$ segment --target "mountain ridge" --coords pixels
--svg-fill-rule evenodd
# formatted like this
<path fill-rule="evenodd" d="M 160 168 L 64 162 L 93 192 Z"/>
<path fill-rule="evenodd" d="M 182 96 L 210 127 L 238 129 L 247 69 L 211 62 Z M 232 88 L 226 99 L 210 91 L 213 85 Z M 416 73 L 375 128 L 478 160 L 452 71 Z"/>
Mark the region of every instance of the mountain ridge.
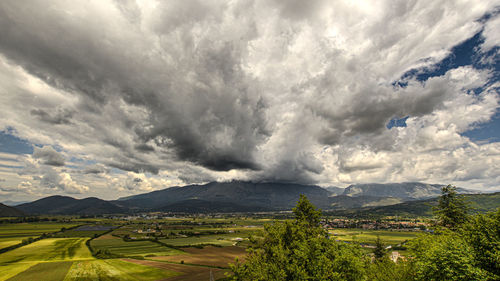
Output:
<path fill-rule="evenodd" d="M 238 212 L 291 210 L 295 205 L 301 193 L 306 195 L 313 204 L 324 210 L 339 210 L 385 206 L 399 204 L 407 201 L 433 198 L 439 196 L 443 185 L 420 183 L 364 184 L 352 185 L 345 189 L 334 187 L 323 188 L 315 185 L 309 185 L 271 182 L 259 183 L 240 181 L 230 182 L 211 182 L 206 184 L 169 187 L 164 189 L 130 196 L 108 201 L 93 197 L 81 199 L 57 195 L 44 198 L 16 206 L 16 208 L 27 214 L 58 214 L 81 215 L 118 214 L 155 211 L 178 212 Z M 468 190 L 460 189 L 463 193 Z"/>

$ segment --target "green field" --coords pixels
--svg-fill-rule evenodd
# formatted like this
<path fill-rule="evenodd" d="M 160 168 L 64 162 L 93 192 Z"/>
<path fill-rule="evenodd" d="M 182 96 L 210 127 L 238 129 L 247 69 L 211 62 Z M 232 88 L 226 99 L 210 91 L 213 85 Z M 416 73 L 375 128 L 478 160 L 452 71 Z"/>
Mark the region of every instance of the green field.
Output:
<path fill-rule="evenodd" d="M 63 280 L 72 264 L 72 262 L 69 261 L 65 262 L 53 262 L 39 263 L 20 273 L 7 280 L 9 281 L 18 281 L 33 280 L 42 281 Z"/>
<path fill-rule="evenodd" d="M 106 250 L 114 254 L 125 256 L 161 256 L 172 255 L 182 253 L 181 251 L 160 245 L 160 244 L 149 241 L 136 241 L 126 242 L 119 238 L 114 237 L 109 239 L 101 239 L 91 240 L 91 246 L 96 250 Z"/>
<path fill-rule="evenodd" d="M 74 262 L 63 281 L 82 280 L 117 280 L 132 281 L 137 280 L 150 281 L 163 279 L 178 275 L 179 273 L 172 271 L 164 270 L 146 266 L 139 265 L 116 259 L 110 259 L 106 260 L 99 260 Z"/>
<path fill-rule="evenodd" d="M 175 272 L 134 264 L 119 260 L 97 260 L 91 256 L 90 252 L 85 244 L 86 238 L 52 238 L 41 240 L 25 246 L 0 254 L 0 280 L 39 280 L 41 281 L 66 280 L 154 280 L 162 279 L 179 274 Z M 139 255 L 146 250 L 146 247 L 137 247 L 145 243 L 134 244 L 131 242 L 135 247 L 127 248 L 128 252 L 134 255 Z M 177 251 L 155 244 L 153 245 L 157 248 L 167 251 L 160 253 L 163 255 Z M 153 250 L 151 247 L 147 249 L 148 253 Z M 117 240 L 121 241 L 121 239 L 108 239 L 111 240 Z M 143 241 L 152 244 L 153 242 Z"/>
<path fill-rule="evenodd" d="M 177 246 L 181 247 L 182 246 L 196 245 L 205 244 L 210 244 L 224 246 L 230 246 L 234 245 L 238 242 L 239 238 L 245 239 L 249 235 L 242 235 L 237 233 L 235 234 L 229 234 L 207 235 L 197 236 L 176 238 L 168 239 L 162 239 L 159 241 L 169 245 Z"/>
<path fill-rule="evenodd" d="M 387 245 L 396 245 L 406 241 L 417 237 L 418 232 L 399 231 L 377 230 L 350 229 L 349 229 L 334 229 L 329 231 L 332 239 L 343 241 L 351 241 L 366 244 L 374 244 L 378 235 L 383 243 Z"/>
<path fill-rule="evenodd" d="M 40 262 L 54 261 L 63 261 L 86 260 L 94 259 L 85 244 L 86 238 L 53 238 L 51 239 L 44 239 L 22 247 L 0 254 L 0 280 L 5 280 L 23 271 Z"/>
<path fill-rule="evenodd" d="M 71 224 L 51 223 L 17 223 L 15 224 L 4 224 L 0 225 L 0 249 L 4 248 L 21 243 L 23 239 L 31 237 L 35 238 L 45 233 L 51 233 L 59 231 L 63 228 L 68 228 L 76 226 L 78 224 L 69 223 Z"/>
<path fill-rule="evenodd" d="M 35 236 L 16 236 L 14 237 L 6 237 L 0 238 L 0 249 L 4 248 L 21 243 L 23 239 L 26 239 Z"/>

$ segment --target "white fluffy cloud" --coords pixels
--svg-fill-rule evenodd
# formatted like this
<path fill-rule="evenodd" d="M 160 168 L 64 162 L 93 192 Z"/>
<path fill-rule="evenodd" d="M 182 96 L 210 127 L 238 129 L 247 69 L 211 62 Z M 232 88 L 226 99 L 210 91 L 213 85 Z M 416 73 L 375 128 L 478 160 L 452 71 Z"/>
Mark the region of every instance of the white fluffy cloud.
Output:
<path fill-rule="evenodd" d="M 0 128 L 14 127 L 18 136 L 45 147 L 35 149 L 34 157 L 42 161 L 31 174 L 43 174 L 38 181 L 45 186 L 54 186 L 67 192 L 96 192 L 102 195 L 108 187 L 123 192 L 141 192 L 178 184 L 234 179 L 253 180 L 272 180 L 341 185 L 358 182 L 420 181 L 457 184 L 481 189 L 500 188 L 499 180 L 494 171 L 500 166 L 499 143 L 475 143 L 460 134 L 479 124 L 489 121 L 499 106 L 498 85 L 490 83 L 493 74 L 489 69 L 478 70 L 468 66 L 457 68 L 423 82 L 407 75 L 403 80 L 407 87 L 393 86 L 408 70 L 428 70 L 450 53 L 453 47 L 481 31 L 485 41 L 480 48 L 484 53 L 498 45 L 498 15 L 484 21 L 478 20 L 495 9 L 496 1 L 251 1 L 192 1 L 176 2 L 136 1 L 57 1 L 3 2 L 0 7 Z M 407 117 L 407 127 L 386 129 L 389 119 Z M 56 145 L 64 150 L 65 158 L 61 158 L 49 148 Z M 84 159 L 83 163 L 68 163 L 71 158 Z M 482 89 L 479 94 L 471 94 L 471 89 Z M 29 164 L 22 175 L 29 175 Z"/>

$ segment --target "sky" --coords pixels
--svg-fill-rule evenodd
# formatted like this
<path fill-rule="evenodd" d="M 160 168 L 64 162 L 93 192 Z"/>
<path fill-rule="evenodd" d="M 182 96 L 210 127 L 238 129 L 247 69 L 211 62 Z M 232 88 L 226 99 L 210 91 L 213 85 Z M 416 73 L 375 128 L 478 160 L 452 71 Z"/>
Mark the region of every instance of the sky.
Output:
<path fill-rule="evenodd" d="M 175 186 L 220 181 L 288 182 L 343 187 L 357 183 L 419 182 L 449 184 L 482 191 L 500 190 L 500 2 L 487 0 L 420 1 L 406 0 L 271 1 L 257 0 L 216 1 L 196 0 L 170 1 L 129 0 L 43 1 L 0 1 L 0 198 L 4 201 L 25 201 L 56 194 L 68 195 L 78 198 L 93 196 L 111 199 Z"/>

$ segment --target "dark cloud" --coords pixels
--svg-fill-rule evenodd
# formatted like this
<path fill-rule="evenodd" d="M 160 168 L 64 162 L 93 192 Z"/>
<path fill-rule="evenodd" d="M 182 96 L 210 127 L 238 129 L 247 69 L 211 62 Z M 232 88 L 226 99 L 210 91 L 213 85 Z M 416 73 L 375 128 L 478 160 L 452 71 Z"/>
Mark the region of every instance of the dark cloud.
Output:
<path fill-rule="evenodd" d="M 128 0 L 96 2 L 36 1 L 0 1 L 0 88 L 5 105 L 0 107 L 11 115 L 6 125 L 21 128 L 25 138 L 35 143 L 61 145 L 67 154 L 85 157 L 101 164 L 87 166 L 77 173 L 77 180 L 88 174 L 100 175 L 91 178 L 111 177 L 111 167 L 130 172 L 124 188 L 131 190 L 146 190 L 156 184 L 164 184 L 160 179 L 151 184 L 142 172 L 190 183 L 239 178 L 260 181 L 278 181 L 303 183 L 353 181 L 358 174 L 378 173 L 379 178 L 389 177 L 413 165 L 400 159 L 442 149 L 459 147 L 464 144 L 458 134 L 475 122 L 487 122 L 498 104 L 491 94 L 468 95 L 466 90 L 486 87 L 489 74 L 465 67 L 443 73 L 424 82 L 406 76 L 405 87 L 393 86 L 410 69 L 429 69 L 449 54 L 453 47 L 479 31 L 486 24 L 484 49 L 491 48 L 496 44 L 493 24 L 475 21 L 492 8 L 490 3 L 461 2 L 457 4 L 429 1 L 394 4 L 390 1 L 371 3 L 336 1 L 204 1 L 198 0 L 153 2 Z M 86 188 L 75 183 L 64 170 L 40 172 L 31 166 L 43 185 L 82 191 Z M 48 165 L 64 166 L 64 157 L 50 146 L 35 149 L 33 157 Z M 408 128 L 386 129 L 386 123 L 394 117 L 407 117 Z M 387 163 L 388 152 L 401 162 L 391 166 L 395 171 L 382 171 Z M 459 119 L 453 117 L 454 107 L 472 113 Z M 408 143 L 425 151 L 409 153 Z"/>
<path fill-rule="evenodd" d="M 90 165 L 85 167 L 82 172 L 85 174 L 103 174 L 109 172 L 109 168 L 101 164 L 97 164 L 95 165 Z"/>
<path fill-rule="evenodd" d="M 68 110 L 59 110 L 53 114 L 51 114 L 42 109 L 34 109 L 30 111 L 30 115 L 36 116 L 42 121 L 53 124 L 70 124 L 73 113 L 74 112 L 72 112 Z"/>
<path fill-rule="evenodd" d="M 0 51 L 28 71 L 55 87 L 80 95 L 79 110 L 94 112 L 98 114 L 111 99 L 121 99 L 129 104 L 143 108 L 149 113 L 147 124 L 140 123 L 136 120 L 111 120 L 118 124 L 107 124 L 135 128 L 147 125 L 148 129 L 134 136 L 136 144 L 129 144 L 115 138 L 110 139 L 103 135 L 105 142 L 121 148 L 135 146 L 141 152 L 151 149 L 142 143 L 162 137 L 172 140 L 169 148 L 176 152 L 179 160 L 192 162 L 214 170 L 226 171 L 233 169 L 258 169 L 253 156 L 255 147 L 265 136 L 265 125 L 262 115 L 264 110 L 258 108 L 259 96 L 252 87 L 252 80 L 243 74 L 241 62 L 242 44 L 213 41 L 209 38 L 201 38 L 194 49 L 194 42 L 187 41 L 186 57 L 174 64 L 166 62 L 162 65 L 144 64 L 149 61 L 141 48 L 145 48 L 139 41 L 132 44 L 117 34 L 107 40 L 95 40 L 106 36 L 106 27 L 81 25 L 77 18 L 58 13 L 56 9 L 37 9 L 38 4 L 45 6 L 42 2 L 26 3 L 2 3 L 0 9 L 0 35 L 3 39 L 0 45 Z M 68 124 L 71 116 L 70 111 L 53 114 L 37 108 L 30 113 L 46 122 L 57 124 Z M 133 5 L 119 5 L 122 12 L 135 14 Z M 200 8 L 200 12 L 193 15 L 193 20 L 202 21 L 197 15 L 205 15 L 206 11 Z M 175 29 L 181 22 L 175 23 L 163 23 Z M 179 16 L 175 10 L 166 11 Z M 146 165 L 150 171 L 159 170 Z M 126 170 L 143 170 L 143 167 Z M 34 22 L 45 22 L 39 26 Z M 113 166 L 132 166 L 129 164 Z M 163 30 L 167 33 L 175 31 Z M 181 68 L 178 63 L 185 64 Z M 179 17 L 178 21 L 186 18 Z"/>
<path fill-rule="evenodd" d="M 34 147 L 33 157 L 36 159 L 40 159 L 41 160 L 43 164 L 54 166 L 63 166 L 65 165 L 65 161 L 64 157 L 50 146 L 45 146 L 40 148 L 38 147 Z"/>

